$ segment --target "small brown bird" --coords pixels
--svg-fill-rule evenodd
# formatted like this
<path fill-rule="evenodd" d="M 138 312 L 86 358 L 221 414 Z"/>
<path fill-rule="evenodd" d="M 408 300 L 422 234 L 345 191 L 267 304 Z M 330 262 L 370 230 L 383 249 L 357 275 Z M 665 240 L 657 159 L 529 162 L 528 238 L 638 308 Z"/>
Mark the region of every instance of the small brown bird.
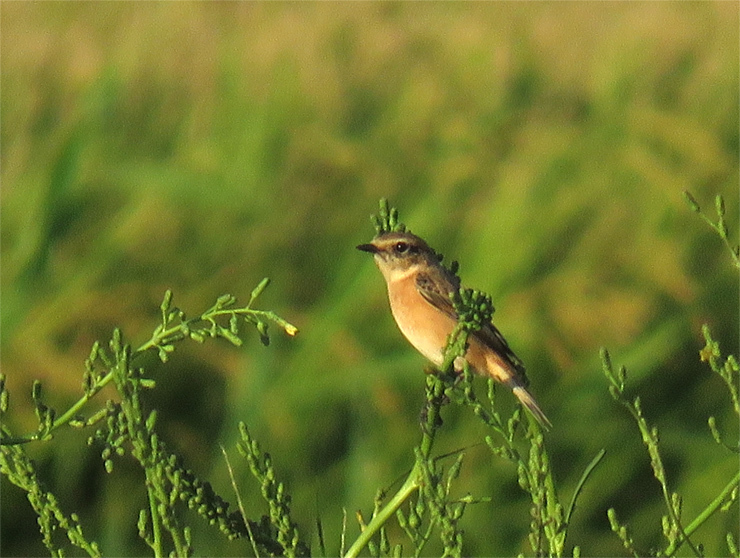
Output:
<path fill-rule="evenodd" d="M 459 320 L 449 296 L 460 288 L 459 279 L 443 267 L 434 251 L 419 237 L 406 232 L 389 232 L 376 237 L 371 243 L 359 245 L 358 249 L 373 254 L 376 264 L 386 280 L 391 311 L 400 330 L 411 344 L 437 367 L 442 366 L 447 339 Z M 520 401 L 542 425 L 548 428 L 552 425 L 526 388 L 528 383 L 523 363 L 513 352 L 502 335 L 492 323 L 477 331 L 471 332 L 468 338 L 468 348 L 465 359 L 475 372 L 489 376 L 509 387 Z M 456 363 L 457 370 L 463 368 Z"/>

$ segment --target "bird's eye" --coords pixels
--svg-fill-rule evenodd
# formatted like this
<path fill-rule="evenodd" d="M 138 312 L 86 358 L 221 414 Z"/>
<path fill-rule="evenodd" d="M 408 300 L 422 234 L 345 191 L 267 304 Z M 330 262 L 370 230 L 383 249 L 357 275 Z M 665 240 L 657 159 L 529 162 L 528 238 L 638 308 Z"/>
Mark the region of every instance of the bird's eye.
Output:
<path fill-rule="evenodd" d="M 398 254 L 402 254 L 407 252 L 409 250 L 409 246 L 408 243 L 404 242 L 399 242 L 394 246 L 395 250 Z"/>

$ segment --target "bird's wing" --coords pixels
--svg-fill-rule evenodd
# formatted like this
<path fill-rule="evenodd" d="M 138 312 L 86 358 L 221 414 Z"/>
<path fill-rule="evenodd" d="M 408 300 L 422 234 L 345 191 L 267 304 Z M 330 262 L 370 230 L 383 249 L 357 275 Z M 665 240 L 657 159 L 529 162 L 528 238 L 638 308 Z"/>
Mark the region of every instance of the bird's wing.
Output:
<path fill-rule="evenodd" d="M 431 304 L 455 320 L 459 319 L 450 297 L 450 293 L 459 288 L 459 280 L 455 277 L 448 277 L 441 275 L 419 272 L 416 279 L 416 287 L 420 294 Z M 522 361 L 512 350 L 499 330 L 492 323 L 485 326 L 480 330 L 473 333 L 486 345 L 490 347 L 507 362 L 516 373 L 525 387 L 528 383 L 525 372 L 525 367 Z"/>
<path fill-rule="evenodd" d="M 419 272 L 416 277 L 416 287 L 419 293 L 431 304 L 452 318 L 457 322 L 458 316 L 454 309 L 450 296 L 450 294 L 459 288 L 459 280 L 447 277 L 441 274 L 433 273 Z"/>
<path fill-rule="evenodd" d="M 474 333 L 482 342 L 493 349 L 494 351 L 508 362 L 516 372 L 525 388 L 528 384 L 528 380 L 526 376 L 526 369 L 522 361 L 512 350 L 503 336 L 492 323 L 485 326 L 480 330 Z"/>

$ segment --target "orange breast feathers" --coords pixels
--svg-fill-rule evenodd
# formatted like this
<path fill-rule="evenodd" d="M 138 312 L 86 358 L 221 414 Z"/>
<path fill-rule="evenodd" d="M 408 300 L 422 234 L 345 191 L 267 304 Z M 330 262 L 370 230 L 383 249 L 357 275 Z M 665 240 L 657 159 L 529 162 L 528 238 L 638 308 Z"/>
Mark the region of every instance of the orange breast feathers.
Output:
<path fill-rule="evenodd" d="M 424 356 L 437 366 L 441 366 L 444 359 L 444 351 L 448 337 L 456 325 L 456 321 L 433 305 L 420 294 L 416 285 L 416 273 L 407 273 L 388 283 L 388 293 L 392 313 L 399 328 L 408 341 Z M 472 368 L 480 374 L 486 374 L 507 385 L 512 384 L 515 374 L 507 363 L 496 352 L 486 345 L 473 333 L 468 337 L 469 347 L 466 358 Z"/>
<path fill-rule="evenodd" d="M 444 361 L 444 351 L 448 335 L 452 332 L 456 324 L 455 320 L 432 305 L 418 292 L 416 285 L 416 273 L 407 273 L 388 282 L 388 293 L 392 313 L 399 328 L 408 341 L 424 356 L 434 364 L 439 367 Z"/>

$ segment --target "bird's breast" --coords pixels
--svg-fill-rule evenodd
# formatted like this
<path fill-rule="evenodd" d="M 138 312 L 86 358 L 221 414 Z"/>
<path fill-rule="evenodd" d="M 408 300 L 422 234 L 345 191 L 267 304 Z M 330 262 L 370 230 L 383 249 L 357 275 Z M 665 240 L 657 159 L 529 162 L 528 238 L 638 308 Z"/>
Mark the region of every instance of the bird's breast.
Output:
<path fill-rule="evenodd" d="M 388 283 L 389 301 L 394 318 L 400 330 L 407 339 L 420 353 L 438 367 L 443 363 L 444 355 L 444 350 L 448 336 L 455 326 L 455 321 L 430 303 L 417 291 L 415 280 L 415 276 L 409 276 Z"/>

